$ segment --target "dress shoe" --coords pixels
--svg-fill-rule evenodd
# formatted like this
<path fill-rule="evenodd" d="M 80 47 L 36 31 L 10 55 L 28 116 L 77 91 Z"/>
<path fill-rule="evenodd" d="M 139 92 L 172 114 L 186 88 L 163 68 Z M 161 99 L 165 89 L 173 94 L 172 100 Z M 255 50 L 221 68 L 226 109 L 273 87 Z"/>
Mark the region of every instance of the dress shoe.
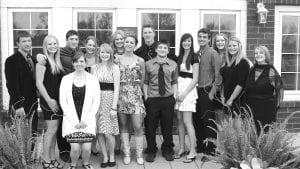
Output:
<path fill-rule="evenodd" d="M 156 153 L 149 153 L 149 151 L 146 157 L 146 161 L 149 162 L 154 162 L 155 156 L 156 158 Z"/>
<path fill-rule="evenodd" d="M 71 163 L 70 152 L 64 152 L 59 154 L 60 159 L 66 163 Z"/>
<path fill-rule="evenodd" d="M 173 161 L 174 159 L 174 157 L 172 153 L 166 152 L 162 152 L 162 156 L 167 160 L 165 161 Z"/>

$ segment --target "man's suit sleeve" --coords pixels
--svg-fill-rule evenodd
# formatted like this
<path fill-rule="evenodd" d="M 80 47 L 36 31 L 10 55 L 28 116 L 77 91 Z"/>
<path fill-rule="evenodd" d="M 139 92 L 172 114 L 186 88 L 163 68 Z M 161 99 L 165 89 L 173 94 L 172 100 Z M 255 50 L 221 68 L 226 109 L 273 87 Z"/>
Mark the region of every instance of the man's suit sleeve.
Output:
<path fill-rule="evenodd" d="M 19 73 L 20 69 L 18 67 L 17 69 L 16 60 L 15 62 L 12 58 L 8 58 L 5 63 L 5 69 L 6 83 L 10 97 L 11 103 L 14 107 L 16 109 L 23 107 L 23 103 L 25 99 L 21 94 L 19 85 L 20 85 L 19 77 Z"/>

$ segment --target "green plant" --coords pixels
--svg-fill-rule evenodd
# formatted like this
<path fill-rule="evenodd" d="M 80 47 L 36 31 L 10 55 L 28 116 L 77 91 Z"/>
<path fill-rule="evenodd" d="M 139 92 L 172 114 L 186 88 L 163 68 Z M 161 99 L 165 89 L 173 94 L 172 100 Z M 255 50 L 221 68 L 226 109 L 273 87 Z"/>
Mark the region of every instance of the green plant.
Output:
<path fill-rule="evenodd" d="M 13 115 L 11 117 L 11 123 L 6 122 L 4 125 L 0 125 L 0 163 L 3 163 L 4 168 L 13 169 L 20 169 L 37 168 L 38 166 L 41 149 L 39 149 L 38 145 L 40 146 L 43 136 L 43 135 L 33 138 L 32 133 L 31 124 L 32 122 L 33 112 L 30 117 Z M 36 145 L 33 152 L 32 149 L 32 145 Z M 13 108 L 12 110 L 13 114 L 15 112 Z"/>
<path fill-rule="evenodd" d="M 293 135 L 286 130 L 286 125 L 288 121 L 295 113 L 293 113 L 288 117 L 287 117 L 283 123 L 275 123 L 261 127 L 259 134 L 256 129 L 254 121 L 252 117 L 252 113 L 242 108 L 242 113 L 236 114 L 234 111 L 234 116 L 230 116 L 226 119 L 218 123 L 215 122 L 217 129 L 213 129 L 217 134 L 217 139 L 212 139 L 206 140 L 213 142 L 216 147 L 216 152 L 215 156 L 205 155 L 209 158 L 223 165 L 225 169 L 236 168 L 247 168 L 247 166 L 251 169 L 266 169 L 272 167 L 280 169 L 296 169 L 300 168 L 300 156 L 293 153 L 300 147 L 295 147 L 291 146 L 293 139 Z"/>

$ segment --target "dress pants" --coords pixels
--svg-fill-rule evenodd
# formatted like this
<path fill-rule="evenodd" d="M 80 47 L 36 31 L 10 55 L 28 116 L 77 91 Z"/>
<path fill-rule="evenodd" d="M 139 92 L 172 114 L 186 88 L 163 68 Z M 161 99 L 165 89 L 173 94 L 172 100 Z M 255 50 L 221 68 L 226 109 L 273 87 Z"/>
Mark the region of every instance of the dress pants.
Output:
<path fill-rule="evenodd" d="M 216 138 L 217 134 L 210 127 L 216 128 L 216 126 L 213 121 L 209 120 L 211 119 L 215 120 L 215 114 L 213 106 L 213 103 L 209 98 L 208 94 L 211 89 L 211 87 L 205 87 L 203 88 L 197 88 L 198 96 L 197 102 L 196 105 L 196 113 L 193 114 L 193 121 L 195 129 L 196 137 L 196 141 L 197 147 L 196 145 L 197 152 L 208 153 L 206 154 L 214 153 L 215 151 L 215 145 L 209 141 L 207 145 L 205 145 L 207 144 L 202 142 L 207 138 Z"/>
<path fill-rule="evenodd" d="M 161 148 L 162 152 L 167 153 L 174 153 L 173 146 L 174 148 L 172 132 L 173 125 L 174 111 L 175 99 L 172 95 L 168 97 L 148 98 L 146 101 L 147 116 L 145 122 L 146 120 L 146 131 L 147 149 L 147 153 L 156 153 L 157 151 L 156 138 L 156 132 L 158 125 L 159 121 L 160 122 L 162 135 L 163 137 L 163 142 L 161 146 Z"/>

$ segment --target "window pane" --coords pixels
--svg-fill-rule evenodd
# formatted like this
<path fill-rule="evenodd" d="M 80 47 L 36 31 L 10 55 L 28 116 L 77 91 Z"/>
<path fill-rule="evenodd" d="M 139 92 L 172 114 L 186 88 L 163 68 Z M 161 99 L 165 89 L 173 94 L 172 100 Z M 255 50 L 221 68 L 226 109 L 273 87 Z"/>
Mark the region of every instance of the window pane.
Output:
<path fill-rule="evenodd" d="M 236 16 L 231 14 L 227 14 L 227 15 L 222 14 L 221 16 L 220 14 L 220 29 L 223 30 L 235 30 L 236 28 Z"/>
<path fill-rule="evenodd" d="M 297 49 L 296 51 L 296 44 L 297 44 L 296 42 L 297 36 L 293 35 L 282 35 L 282 53 L 296 53 Z"/>
<path fill-rule="evenodd" d="M 291 54 L 283 54 L 282 56 L 281 71 L 284 72 L 297 72 L 297 55 Z"/>
<path fill-rule="evenodd" d="M 43 53 L 43 48 L 33 48 L 32 51 L 32 56 L 36 56 L 36 54 L 41 53 Z"/>
<path fill-rule="evenodd" d="M 175 47 L 175 32 L 173 31 L 160 31 L 159 34 L 159 38 L 162 39 L 166 40 L 170 43 L 170 47 Z"/>
<path fill-rule="evenodd" d="M 204 27 L 206 27 L 210 29 L 211 30 L 219 30 L 219 15 L 215 14 L 205 14 L 204 17 Z"/>
<path fill-rule="evenodd" d="M 148 13 L 143 13 L 142 16 L 142 26 L 145 25 L 151 25 L 155 28 L 153 29 L 158 29 L 158 14 Z"/>
<path fill-rule="evenodd" d="M 110 44 L 111 40 L 112 31 L 96 31 L 96 37 L 98 40 L 100 46 L 102 43 L 106 43 Z"/>
<path fill-rule="evenodd" d="M 294 73 L 282 73 L 282 77 L 284 85 L 284 90 L 296 90 L 296 75 L 298 74 Z"/>
<path fill-rule="evenodd" d="M 32 38 L 32 46 L 42 46 L 43 42 L 43 39 L 48 35 L 48 31 L 46 30 L 36 30 L 31 32 Z"/>
<path fill-rule="evenodd" d="M 174 14 L 159 14 L 159 29 L 162 30 L 175 30 L 176 19 L 176 15 Z"/>
<path fill-rule="evenodd" d="M 94 23 L 94 13 L 80 13 L 79 11 L 78 16 L 78 29 L 93 29 L 95 28 Z"/>
<path fill-rule="evenodd" d="M 96 29 L 112 29 L 112 13 L 96 13 Z"/>
<path fill-rule="evenodd" d="M 282 19 L 282 34 L 297 34 L 298 26 L 298 17 L 296 16 L 283 16 Z"/>
<path fill-rule="evenodd" d="M 44 12 L 33 12 L 31 15 L 31 29 L 48 29 L 48 13 Z"/>
<path fill-rule="evenodd" d="M 89 36 L 95 36 L 95 32 L 92 30 L 86 30 L 88 31 L 84 30 L 80 30 L 78 31 L 79 35 L 79 46 L 83 47 L 84 46 L 84 42 L 87 38 Z"/>
<path fill-rule="evenodd" d="M 13 29 L 29 29 L 30 27 L 30 13 L 28 12 L 13 12 Z"/>

